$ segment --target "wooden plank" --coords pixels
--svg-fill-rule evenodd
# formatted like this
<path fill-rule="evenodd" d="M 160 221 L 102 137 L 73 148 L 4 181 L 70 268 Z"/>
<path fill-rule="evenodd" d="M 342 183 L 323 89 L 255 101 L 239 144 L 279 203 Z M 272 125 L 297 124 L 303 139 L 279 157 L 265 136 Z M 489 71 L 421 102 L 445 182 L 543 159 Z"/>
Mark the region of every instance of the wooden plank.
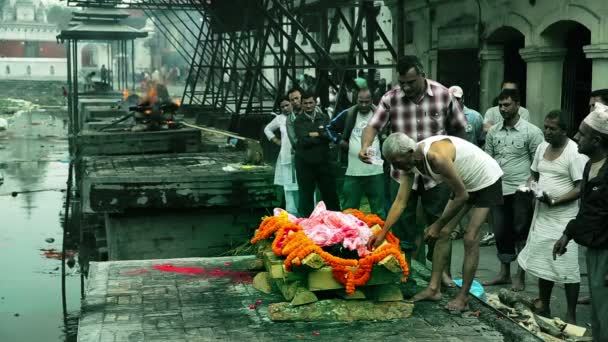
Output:
<path fill-rule="evenodd" d="M 334 278 L 331 267 L 327 266 L 318 270 L 312 271 L 307 274 L 307 288 L 312 291 L 331 290 L 343 288 L 344 286 Z M 376 265 L 373 269 L 370 278 L 366 284 L 367 285 L 377 285 L 394 283 L 400 279 L 400 275 L 388 271 L 384 267 L 380 267 Z"/>

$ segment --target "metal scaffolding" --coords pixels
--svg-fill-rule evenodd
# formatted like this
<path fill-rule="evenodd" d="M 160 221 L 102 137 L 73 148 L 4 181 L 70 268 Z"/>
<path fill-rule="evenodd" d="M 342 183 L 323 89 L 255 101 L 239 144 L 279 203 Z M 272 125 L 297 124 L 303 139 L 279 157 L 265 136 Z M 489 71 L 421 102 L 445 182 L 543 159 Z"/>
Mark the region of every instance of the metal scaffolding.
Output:
<path fill-rule="evenodd" d="M 305 70 L 314 70 L 315 78 L 313 89 L 320 99 L 322 108 L 329 106 L 329 89 L 333 88 L 337 92 L 336 107 L 345 102 L 346 92 L 342 91 L 358 71 L 365 70 L 365 76 L 372 91 L 376 88 L 376 71 L 381 68 L 394 68 L 394 63 L 378 63 L 375 59 L 377 49 L 374 42 L 379 39 L 395 61 L 402 48 L 397 52 L 377 21 L 381 1 L 361 0 L 357 1 L 329 0 L 313 1 L 307 0 L 67 0 L 69 6 L 94 7 L 114 7 L 143 10 L 144 14 L 153 19 L 159 31 L 175 49 L 180 56 L 190 62 L 186 85 L 182 97 L 182 103 L 188 105 L 199 105 L 226 113 L 267 113 L 276 109 L 278 100 L 290 86 L 301 83 L 297 76 Z M 339 26 L 348 33 L 348 51 L 336 53 L 331 49 L 337 38 Z M 403 42 L 403 23 L 396 20 L 397 42 Z M 396 4 L 403 9 L 403 0 L 396 0 Z"/>

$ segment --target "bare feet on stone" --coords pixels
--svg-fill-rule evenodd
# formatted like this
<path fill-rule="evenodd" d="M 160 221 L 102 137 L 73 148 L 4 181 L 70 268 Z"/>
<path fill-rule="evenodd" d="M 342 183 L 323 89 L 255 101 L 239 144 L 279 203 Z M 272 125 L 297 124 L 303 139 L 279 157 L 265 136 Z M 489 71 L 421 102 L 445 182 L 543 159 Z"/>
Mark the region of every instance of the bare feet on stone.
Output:
<path fill-rule="evenodd" d="M 524 290 L 525 288 L 525 281 L 522 281 L 520 278 L 516 277 L 515 277 L 512 282 L 512 285 L 511 290 L 515 292 L 520 292 Z"/>
<path fill-rule="evenodd" d="M 580 298 L 579 298 L 577 302 L 578 304 L 582 304 L 586 305 L 590 304 L 590 298 L 589 296 L 585 296 Z"/>
<path fill-rule="evenodd" d="M 441 292 L 438 290 L 434 290 L 427 288 L 410 298 L 413 302 L 420 301 L 437 301 L 441 300 L 442 296 Z"/>
<path fill-rule="evenodd" d="M 567 314 L 565 320 L 565 322 L 573 325 L 576 325 L 576 317 L 571 315 Z"/>
<path fill-rule="evenodd" d="M 446 287 L 451 288 L 455 287 L 456 285 L 450 276 L 445 272 L 442 275 L 442 285 Z"/>
<path fill-rule="evenodd" d="M 482 281 L 482 285 L 487 286 L 493 286 L 497 285 L 510 284 L 512 283 L 511 279 L 509 275 L 498 274 L 498 275 L 486 281 Z"/>
<path fill-rule="evenodd" d="M 520 292 L 524 290 L 525 288 L 525 271 L 524 273 L 522 269 L 518 270 L 517 274 L 514 278 L 513 277 L 511 290 L 515 292 Z"/>
<path fill-rule="evenodd" d="M 447 303 L 448 304 L 444 307 L 448 310 L 451 311 L 463 312 L 469 310 L 468 299 L 464 296 L 459 295 Z"/>

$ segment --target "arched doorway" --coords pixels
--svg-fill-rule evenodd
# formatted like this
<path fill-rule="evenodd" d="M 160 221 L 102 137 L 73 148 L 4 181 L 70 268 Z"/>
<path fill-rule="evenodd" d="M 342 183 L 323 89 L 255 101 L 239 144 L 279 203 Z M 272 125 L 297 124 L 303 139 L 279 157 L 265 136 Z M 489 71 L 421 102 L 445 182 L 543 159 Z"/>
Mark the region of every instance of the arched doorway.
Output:
<path fill-rule="evenodd" d="M 588 107 L 589 95 L 591 91 L 592 69 L 592 61 L 586 58 L 582 47 L 591 43 L 591 33 L 589 29 L 577 22 L 569 20 L 563 20 L 554 23 L 547 27 L 540 35 L 553 46 L 558 47 L 562 47 L 566 49 L 563 66 L 561 109 L 567 112 L 570 118 L 569 129 L 571 134 L 576 131 L 580 123 L 588 113 Z"/>
<path fill-rule="evenodd" d="M 520 90 L 521 105 L 525 107 L 526 101 L 526 64 L 519 52 L 525 45 L 525 38 L 523 34 L 515 28 L 508 26 L 503 26 L 494 31 L 486 40 L 486 43 L 490 45 L 499 45 L 503 47 L 503 60 L 504 64 L 503 73 L 503 80 L 515 81 L 519 84 Z M 499 93 L 501 89 L 496 89 L 496 97 Z"/>

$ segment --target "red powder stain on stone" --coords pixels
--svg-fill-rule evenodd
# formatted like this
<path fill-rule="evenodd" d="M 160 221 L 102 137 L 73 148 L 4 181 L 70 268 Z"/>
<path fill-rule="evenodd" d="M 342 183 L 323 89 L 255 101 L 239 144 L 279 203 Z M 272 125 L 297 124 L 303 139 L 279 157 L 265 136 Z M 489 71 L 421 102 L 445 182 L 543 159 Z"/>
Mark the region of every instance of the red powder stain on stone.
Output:
<path fill-rule="evenodd" d="M 319 336 L 320 334 L 320 332 L 318 331 L 314 331 L 313 330 L 312 335 Z"/>
<path fill-rule="evenodd" d="M 226 262 L 223 264 L 227 267 L 230 267 L 231 266 L 231 262 Z"/>
<path fill-rule="evenodd" d="M 164 264 L 160 265 L 153 265 L 152 267 L 162 272 L 178 273 L 187 274 L 201 274 L 205 272 L 206 271 L 202 268 L 198 267 L 178 267 L 174 266 L 171 264 Z"/>
<path fill-rule="evenodd" d="M 228 277 L 234 282 L 249 283 L 253 281 L 252 273 L 247 271 L 239 271 L 229 270 L 215 269 L 210 271 L 206 275 L 213 277 Z"/>
<path fill-rule="evenodd" d="M 123 272 L 120 274 L 123 275 L 129 276 L 136 275 L 140 275 L 149 273 L 150 272 L 146 269 L 137 269 L 135 270 L 134 270 Z"/>
<path fill-rule="evenodd" d="M 249 308 L 253 310 L 256 309 L 256 305 L 252 304 L 248 306 L 250 307 Z"/>

